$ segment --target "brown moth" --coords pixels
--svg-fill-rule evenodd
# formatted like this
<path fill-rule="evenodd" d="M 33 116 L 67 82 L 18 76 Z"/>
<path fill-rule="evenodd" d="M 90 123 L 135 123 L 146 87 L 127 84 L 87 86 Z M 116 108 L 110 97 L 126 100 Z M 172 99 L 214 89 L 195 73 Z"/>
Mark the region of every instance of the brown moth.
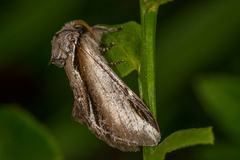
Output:
<path fill-rule="evenodd" d="M 108 65 L 108 63 L 101 54 L 99 50 L 108 50 L 111 46 L 107 48 L 99 48 L 102 33 L 117 31 L 119 29 L 113 28 L 108 28 L 101 26 L 97 26 L 89 27 L 82 19 L 65 24 L 62 28 L 53 38 L 52 42 L 52 53 L 51 62 L 59 67 L 64 67 L 64 68 L 69 79 L 71 88 L 74 94 L 74 104 L 72 114 L 72 118 L 82 123 L 86 123 L 91 132 L 111 146 L 119 149 L 122 151 L 138 151 L 140 150 L 139 146 L 156 146 L 160 140 L 160 131 L 157 123 L 149 109 L 133 91 L 118 77 Z M 89 30 L 84 33 L 84 25 Z"/>

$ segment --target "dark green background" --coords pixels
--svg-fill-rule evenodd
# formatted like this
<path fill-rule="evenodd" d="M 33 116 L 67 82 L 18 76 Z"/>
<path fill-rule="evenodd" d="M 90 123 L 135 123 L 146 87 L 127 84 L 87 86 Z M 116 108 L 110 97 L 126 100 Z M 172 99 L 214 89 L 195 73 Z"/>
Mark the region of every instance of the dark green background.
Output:
<path fill-rule="evenodd" d="M 175 151 L 167 155 L 165 159 L 216 159 L 238 159 L 240 147 L 239 133 L 240 129 L 240 79 L 239 75 L 240 71 L 240 43 L 240 0 L 205 1 L 199 0 L 177 0 L 160 7 L 158 16 L 156 50 L 156 84 L 158 121 L 163 139 L 173 132 L 182 129 L 212 126 L 216 138 L 214 146 L 197 146 Z M 115 1 L 107 0 L 100 1 L 94 0 L 84 0 L 80 1 L 74 0 L 44 0 L 40 1 L 22 0 L 0 2 L 0 94 L 0 104 L 12 104 L 17 105 L 27 110 L 46 127 L 55 139 L 60 147 L 63 155 L 67 160 L 88 159 L 141 159 L 141 153 L 124 153 L 110 147 L 104 142 L 99 140 L 87 129 L 86 125 L 81 125 L 71 119 L 71 112 L 73 104 L 73 95 L 70 89 L 68 80 L 64 70 L 48 64 L 51 56 L 51 47 L 50 42 L 55 33 L 67 22 L 81 18 L 91 26 L 97 24 L 120 24 L 129 21 L 140 22 L 138 1 L 120 0 Z M 135 71 L 123 79 L 137 94 L 137 72 Z M 25 140 L 37 144 L 36 139 Z M 7 128 L 0 132 L 6 132 Z M 224 93 L 220 97 L 219 93 Z"/>

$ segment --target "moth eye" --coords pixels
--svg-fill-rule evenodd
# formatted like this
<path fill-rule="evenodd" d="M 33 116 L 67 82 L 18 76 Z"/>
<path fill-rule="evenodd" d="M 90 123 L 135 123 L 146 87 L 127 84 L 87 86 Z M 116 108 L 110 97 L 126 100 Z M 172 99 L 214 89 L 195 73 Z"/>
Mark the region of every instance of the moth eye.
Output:
<path fill-rule="evenodd" d="M 53 47 L 51 61 L 51 63 L 59 67 L 64 67 L 66 60 L 68 57 L 68 56 L 65 51 L 57 47 L 58 48 L 54 47 L 56 48 Z"/>
<path fill-rule="evenodd" d="M 56 66 L 61 68 L 64 67 L 64 66 L 66 62 L 66 60 L 60 59 L 56 59 L 52 58 L 51 61 L 52 64 L 56 65 Z"/>
<path fill-rule="evenodd" d="M 59 55 L 54 57 L 54 55 L 51 59 L 51 63 L 55 65 L 57 65 L 55 66 L 62 68 L 60 67 L 64 67 L 65 63 L 66 63 L 67 55 L 63 54 L 59 54 Z"/>

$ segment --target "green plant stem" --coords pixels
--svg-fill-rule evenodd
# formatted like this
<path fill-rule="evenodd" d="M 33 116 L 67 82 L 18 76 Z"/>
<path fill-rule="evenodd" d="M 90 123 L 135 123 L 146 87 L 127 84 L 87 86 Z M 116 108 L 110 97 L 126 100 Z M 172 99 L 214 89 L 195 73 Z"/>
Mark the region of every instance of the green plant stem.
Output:
<path fill-rule="evenodd" d="M 156 109 L 156 103 L 155 82 L 155 50 L 156 28 L 156 24 L 157 18 L 158 6 L 153 5 L 149 7 L 145 5 L 146 0 L 139 0 L 140 4 L 141 26 L 141 59 L 141 64 L 139 68 L 139 79 L 138 77 L 139 85 L 139 90 L 140 96 L 148 107 L 149 107 L 155 118 L 157 114 Z M 154 153 L 154 148 L 156 147 L 143 147 L 143 158 L 144 160 L 148 160 L 150 155 Z"/>

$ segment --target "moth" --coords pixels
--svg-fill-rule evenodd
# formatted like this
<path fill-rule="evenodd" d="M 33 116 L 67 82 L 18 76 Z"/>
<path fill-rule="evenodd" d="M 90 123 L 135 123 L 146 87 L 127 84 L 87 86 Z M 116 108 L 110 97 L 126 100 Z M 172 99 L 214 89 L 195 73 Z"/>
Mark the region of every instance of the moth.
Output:
<path fill-rule="evenodd" d="M 100 48 L 101 37 L 103 33 L 118 31 L 120 29 L 112 28 L 108 28 L 96 25 L 97 26 L 89 27 L 83 20 L 77 20 L 65 24 L 60 31 L 58 31 L 51 42 L 52 46 L 52 51 L 51 62 L 58 67 L 64 67 L 67 75 L 70 82 L 70 86 L 73 91 L 74 97 L 74 104 L 72 112 L 72 118 L 81 123 L 86 123 L 90 131 L 100 139 L 105 141 L 109 145 L 122 151 L 138 151 L 140 150 L 139 146 L 156 146 L 160 140 L 160 131 L 157 123 L 149 109 L 133 91 L 122 81 L 108 65 L 109 64 L 100 53 L 100 50 L 107 50 L 111 48 L 111 45 L 107 48 Z M 84 27 L 87 28 L 88 31 L 84 31 Z"/>

